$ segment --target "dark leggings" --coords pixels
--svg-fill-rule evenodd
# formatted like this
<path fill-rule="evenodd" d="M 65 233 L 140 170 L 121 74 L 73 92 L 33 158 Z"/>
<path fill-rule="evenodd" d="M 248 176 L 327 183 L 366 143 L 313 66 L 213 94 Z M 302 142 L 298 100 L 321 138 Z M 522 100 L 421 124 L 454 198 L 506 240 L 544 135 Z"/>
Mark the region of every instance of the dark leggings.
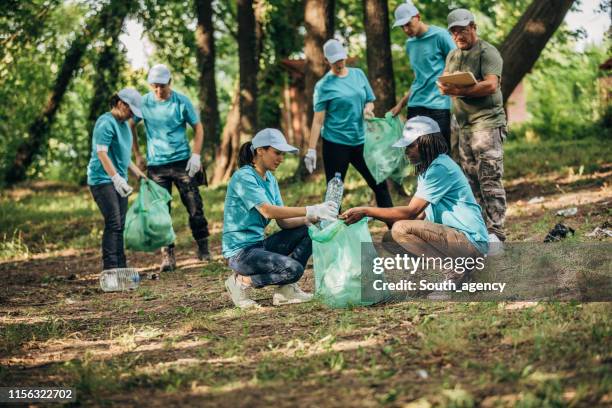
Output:
<path fill-rule="evenodd" d="M 112 183 L 107 183 L 103 184 L 89 186 L 92 195 L 104 219 L 104 228 L 102 240 L 102 251 L 103 269 L 124 268 L 127 266 L 124 248 L 123 234 L 128 203 L 127 197 L 121 197 L 116 191 Z"/>
<path fill-rule="evenodd" d="M 375 196 L 378 207 L 392 207 L 393 205 L 391 197 L 386 182 L 377 183 L 367 167 L 363 154 L 363 144 L 354 146 L 344 145 L 331 142 L 323 139 L 323 159 L 327 183 L 333 178 L 336 172 L 341 173 L 342 180 L 344 180 L 349 164 L 352 164 L 355 169 L 359 172 L 373 191 Z"/>
<path fill-rule="evenodd" d="M 284 229 L 270 236 L 259 243 L 243 249 L 229 259 L 229 267 L 239 274 L 245 276 L 250 276 L 253 287 L 258 288 L 271 285 L 283 285 L 297 282 L 302 277 L 306 264 L 312 253 L 312 244 L 306 225 L 291 229 Z"/>

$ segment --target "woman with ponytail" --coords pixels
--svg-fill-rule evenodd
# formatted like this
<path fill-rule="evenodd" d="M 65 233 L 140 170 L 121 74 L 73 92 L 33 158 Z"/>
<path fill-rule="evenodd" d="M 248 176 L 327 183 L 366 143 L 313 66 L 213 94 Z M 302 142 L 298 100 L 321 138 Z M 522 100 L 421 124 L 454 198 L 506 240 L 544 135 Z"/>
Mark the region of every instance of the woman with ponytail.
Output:
<path fill-rule="evenodd" d="M 127 197 L 132 191 L 132 187 L 127 183 L 128 168 L 139 178 L 146 177 L 131 161 L 132 134 L 128 123 L 132 118 L 141 116 L 141 96 L 135 89 L 124 88 L 110 98 L 110 111 L 103 114 L 97 119 L 93 130 L 91 155 L 87 170 L 87 182 L 93 197 L 104 219 L 104 230 L 102 240 L 102 252 L 103 270 L 126 267 L 126 260 L 124 251 L 123 234 L 128 201 Z"/>
<path fill-rule="evenodd" d="M 228 185 L 224 208 L 224 219 L 222 244 L 223 256 L 228 259 L 230 268 L 235 272 L 226 280 L 225 285 L 233 302 L 237 307 L 244 308 L 259 306 L 256 302 L 248 297 L 245 291 L 249 288 L 259 288 L 271 285 L 277 285 L 273 298 L 273 305 L 307 302 L 313 296 L 302 291 L 296 283 L 303 275 L 306 264 L 312 253 L 312 244 L 306 227 L 313 222 L 336 219 L 338 209 L 335 203 L 330 202 L 304 207 L 286 207 L 283 202 L 277 181 L 273 173 L 282 162 L 286 153 L 297 153 L 298 149 L 288 144 L 284 136 L 279 130 L 268 128 L 257 133 L 252 141 L 242 145 L 239 154 L 239 168 L 232 177 Z M 272 218 L 282 230 L 266 238 L 263 231 Z"/>

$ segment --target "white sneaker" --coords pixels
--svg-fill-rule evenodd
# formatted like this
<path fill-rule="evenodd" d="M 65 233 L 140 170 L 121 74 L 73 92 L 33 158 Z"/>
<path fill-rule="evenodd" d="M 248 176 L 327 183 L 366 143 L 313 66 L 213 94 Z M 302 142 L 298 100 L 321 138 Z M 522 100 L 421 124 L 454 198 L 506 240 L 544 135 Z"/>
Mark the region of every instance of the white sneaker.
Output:
<path fill-rule="evenodd" d="M 231 299 L 236 307 L 243 309 L 254 307 L 259 307 L 259 305 L 253 300 L 248 297 L 246 293 L 247 286 L 237 281 L 236 274 L 232 274 L 225 282 L 225 286 L 229 294 Z"/>
<path fill-rule="evenodd" d="M 495 256 L 503 254 L 504 250 L 504 248 L 503 244 L 495 234 L 489 232 L 488 237 L 489 247 L 488 256 Z"/>
<path fill-rule="evenodd" d="M 273 305 L 278 306 L 287 304 L 291 304 L 307 302 L 313 299 L 313 294 L 304 292 L 298 285 L 296 282 L 292 284 L 283 285 L 278 287 L 273 295 Z"/>

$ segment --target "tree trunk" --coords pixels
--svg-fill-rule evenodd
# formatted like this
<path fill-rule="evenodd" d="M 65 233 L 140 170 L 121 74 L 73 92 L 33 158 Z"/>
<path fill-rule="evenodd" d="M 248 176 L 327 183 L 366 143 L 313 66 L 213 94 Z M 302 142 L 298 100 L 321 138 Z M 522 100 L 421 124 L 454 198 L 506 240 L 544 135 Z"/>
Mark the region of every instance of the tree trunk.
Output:
<path fill-rule="evenodd" d="M 208 152 L 211 157 L 215 154 L 214 149 L 219 143 L 219 126 L 220 120 L 219 116 L 217 92 L 215 76 L 215 50 L 214 27 L 212 17 L 213 13 L 212 6 L 212 0 L 195 0 L 197 20 L 196 39 L 198 68 L 200 73 L 199 80 L 199 96 L 201 111 L 201 118 L 204 129 L 204 153 Z"/>
<path fill-rule="evenodd" d="M 323 46 L 325 42 L 333 37 L 334 27 L 334 16 L 335 0 L 306 0 L 304 16 L 306 32 L 304 49 L 305 53 L 305 96 L 307 103 L 307 115 L 308 123 L 311 123 L 313 115 L 313 95 L 316 82 L 325 74 L 327 67 L 323 51 Z"/>
<path fill-rule="evenodd" d="M 239 86 L 236 86 L 231 106 L 226 117 L 226 123 L 224 127 L 221 142 L 216 148 L 214 173 L 210 181 L 212 185 L 227 181 L 230 177 L 237 162 L 238 153 L 240 141 L 240 110 L 239 106 L 240 92 Z"/>
<path fill-rule="evenodd" d="M 323 46 L 326 41 L 333 37 L 334 29 L 334 18 L 335 0 L 305 0 L 304 19 L 306 31 L 304 42 L 305 62 L 305 76 L 304 97 L 306 101 L 306 131 L 304 135 L 305 144 L 301 150 L 306 149 L 310 135 L 310 127 L 313 117 L 313 98 L 315 83 L 326 73 L 327 67 L 323 51 Z M 301 159 L 293 178 L 302 180 L 309 176 Z M 323 161 L 318 160 L 319 164 Z"/>
<path fill-rule="evenodd" d="M 223 130 L 221 143 L 215 154 L 215 168 L 211 184 L 215 184 L 229 180 L 238 163 L 238 154 L 241 143 L 251 139 L 256 130 L 257 122 L 257 76 L 260 56 L 262 48 L 264 31 L 260 20 L 263 2 L 259 1 L 254 5 L 253 0 L 240 0 L 238 4 L 238 18 L 239 22 L 238 33 L 239 59 L 239 84 L 234 97 L 232 105 L 228 113 L 225 125 Z"/>
<path fill-rule="evenodd" d="M 501 85 L 504 104 L 525 75 L 532 69 L 545 46 L 564 19 L 574 0 L 552 0 L 546 1 L 534 0 L 524 13 L 500 46 L 500 52 L 504 62 L 503 72 Z"/>
<path fill-rule="evenodd" d="M 377 117 L 381 117 L 396 104 L 395 97 L 395 87 L 393 71 L 389 29 L 388 6 L 387 0 L 363 0 L 366 39 L 367 43 L 366 49 L 367 53 L 368 78 L 376 97 L 375 106 L 375 113 Z"/>
<path fill-rule="evenodd" d="M 257 82 L 258 62 L 256 34 L 256 25 L 254 5 L 254 0 L 237 0 L 238 9 L 238 31 L 239 65 L 240 89 L 240 117 L 241 133 L 252 136 L 256 130 L 257 122 Z"/>
<path fill-rule="evenodd" d="M 120 57 L 119 38 L 127 15 L 136 4 L 134 1 L 128 2 L 127 1 L 123 4 L 117 4 L 118 7 L 112 15 L 112 20 L 104 27 L 105 33 L 103 37 L 105 44 L 97 62 L 96 73 L 94 81 L 94 93 L 90 105 L 88 119 L 90 134 L 92 133 L 97 119 L 102 114 L 108 110 L 108 102 L 113 93 L 118 91 L 117 86 L 120 81 L 120 76 L 122 61 Z M 92 138 L 88 138 L 88 150 L 80 155 L 79 161 L 88 160 L 92 147 Z M 86 175 L 80 182 L 86 183 Z M 81 166 L 82 162 L 77 164 Z"/>
<path fill-rule="evenodd" d="M 87 47 L 103 28 L 112 24 L 116 10 L 122 6 L 122 0 L 113 0 L 108 4 L 95 16 L 90 21 L 83 30 L 76 38 L 71 45 L 60 68 L 48 100 L 41 112 L 30 125 L 27 138 L 17 147 L 15 158 L 6 175 L 6 181 L 9 186 L 25 179 L 27 169 L 46 144 L 48 134 L 64 95 L 73 77 L 79 68 Z"/>

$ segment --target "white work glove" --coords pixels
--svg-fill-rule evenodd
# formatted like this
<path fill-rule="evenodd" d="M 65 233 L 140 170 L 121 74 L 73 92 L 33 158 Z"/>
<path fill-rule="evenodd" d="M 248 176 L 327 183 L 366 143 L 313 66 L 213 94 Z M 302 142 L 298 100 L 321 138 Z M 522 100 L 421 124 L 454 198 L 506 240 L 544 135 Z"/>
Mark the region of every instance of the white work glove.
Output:
<path fill-rule="evenodd" d="M 328 201 L 323 203 L 311 206 L 306 206 L 306 216 L 309 221 L 314 223 L 323 220 L 330 220 L 332 221 L 336 219 L 338 214 L 339 209 L 337 204 L 332 201 Z"/>
<path fill-rule="evenodd" d="M 201 169 L 201 155 L 193 153 L 190 158 L 188 162 L 186 167 L 186 171 L 189 177 L 194 177 L 197 172 Z"/>
<path fill-rule="evenodd" d="M 314 149 L 309 148 L 304 158 L 304 162 L 307 170 L 311 175 L 316 168 L 316 161 L 317 157 L 316 150 Z"/>
<path fill-rule="evenodd" d="M 118 174 L 120 173 L 116 173 L 111 179 L 113 183 L 115 189 L 121 197 L 125 197 L 129 196 L 132 192 L 133 191 L 132 187 L 130 187 L 125 179 Z"/>

